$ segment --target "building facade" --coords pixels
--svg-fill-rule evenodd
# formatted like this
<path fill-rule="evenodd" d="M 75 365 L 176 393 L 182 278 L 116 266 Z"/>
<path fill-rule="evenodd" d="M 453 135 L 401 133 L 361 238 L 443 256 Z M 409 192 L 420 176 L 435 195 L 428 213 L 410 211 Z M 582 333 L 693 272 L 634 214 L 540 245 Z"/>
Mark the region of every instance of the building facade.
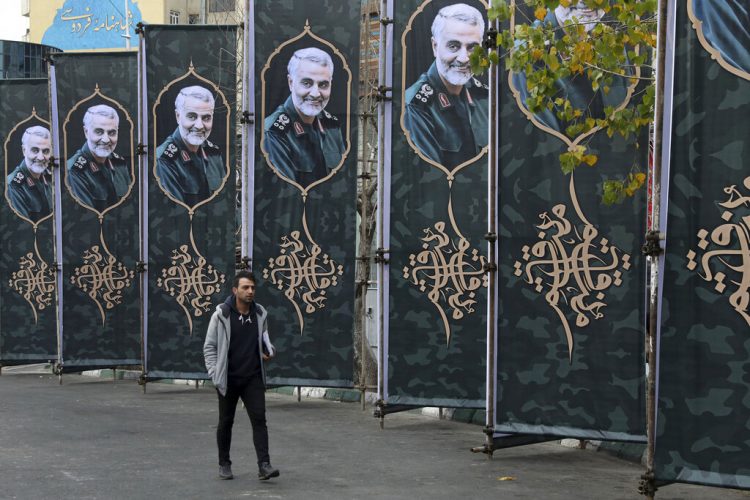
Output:
<path fill-rule="evenodd" d="M 136 27 L 138 23 L 155 24 L 233 24 L 242 21 L 239 9 L 243 2 L 236 0 L 113 0 L 109 1 L 95 0 L 11 0 L 21 2 L 23 15 L 29 18 L 29 28 L 26 38 L 28 42 L 50 45 L 68 51 L 113 50 L 133 48 L 137 45 Z"/>

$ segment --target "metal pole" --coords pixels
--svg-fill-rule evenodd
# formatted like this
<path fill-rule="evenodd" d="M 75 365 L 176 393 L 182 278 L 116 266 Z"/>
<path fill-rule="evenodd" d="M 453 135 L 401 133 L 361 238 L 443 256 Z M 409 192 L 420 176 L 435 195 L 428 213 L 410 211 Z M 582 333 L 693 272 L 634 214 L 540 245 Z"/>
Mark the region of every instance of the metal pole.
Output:
<path fill-rule="evenodd" d="M 63 338 L 63 302 L 62 285 L 63 281 L 62 266 L 62 223 L 61 184 L 62 178 L 60 169 L 61 165 L 59 137 L 59 123 L 56 87 L 56 76 L 54 62 L 50 61 L 48 66 L 49 82 L 48 89 L 53 145 L 53 153 L 55 160 L 53 167 L 53 201 L 54 205 L 53 216 L 53 228 L 55 261 L 53 268 L 55 273 L 56 303 L 57 351 L 59 374 L 59 382 L 62 386 L 62 368 L 64 360 L 63 351 L 64 347 Z M 35 228 L 35 238 L 37 237 Z"/>
<path fill-rule="evenodd" d="M 647 428 L 646 473 L 641 484 L 646 487 L 641 491 L 648 500 L 654 500 L 656 491 L 654 468 L 656 418 L 657 341 L 659 258 L 658 251 L 649 255 L 650 279 L 649 314 L 646 349 L 647 363 L 647 389 L 646 394 Z M 660 205 L 660 183 L 662 167 L 662 145 L 664 110 L 666 56 L 668 0 L 658 0 L 657 15 L 657 36 L 655 88 L 655 111 L 653 137 L 654 148 L 652 172 L 652 225 L 650 233 L 651 237 L 656 239 L 656 244 L 658 248 Z"/>
<path fill-rule="evenodd" d="M 141 328 L 142 346 L 142 372 L 139 380 L 142 384 L 144 395 L 146 391 L 148 367 L 147 357 L 148 327 L 148 209 L 148 131 L 146 57 L 145 34 L 142 29 L 139 33 L 138 68 L 138 83 L 139 143 L 142 147 L 139 151 L 139 171 L 140 175 L 139 190 L 139 201 L 140 267 Z"/>
<path fill-rule="evenodd" d="M 124 0 L 125 6 L 125 32 L 124 38 L 126 39 L 126 49 L 131 50 L 131 44 L 130 39 L 131 37 L 129 28 L 130 24 L 129 5 L 129 0 Z"/>
<path fill-rule="evenodd" d="M 498 64 L 491 64 L 489 70 L 489 84 L 490 90 L 488 138 L 488 232 L 487 236 L 488 246 L 488 263 L 486 271 L 489 275 L 488 285 L 487 348 L 486 411 L 485 444 L 488 458 L 491 458 L 493 449 L 496 399 L 496 344 L 497 334 L 496 325 L 497 289 L 497 238 L 498 230 L 496 216 L 497 194 L 497 171 L 499 167 L 497 153 L 498 126 L 499 122 L 497 102 L 499 94 Z M 497 51 L 496 42 L 496 35 L 499 23 L 495 21 L 488 31 L 486 38 L 485 45 L 488 55 L 493 51 Z"/>

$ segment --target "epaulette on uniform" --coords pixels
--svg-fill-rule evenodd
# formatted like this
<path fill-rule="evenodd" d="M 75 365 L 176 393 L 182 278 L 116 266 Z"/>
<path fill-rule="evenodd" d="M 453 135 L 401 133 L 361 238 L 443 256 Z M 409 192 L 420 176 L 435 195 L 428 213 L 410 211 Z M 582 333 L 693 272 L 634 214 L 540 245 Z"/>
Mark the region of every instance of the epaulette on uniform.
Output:
<path fill-rule="evenodd" d="M 421 103 L 426 104 L 432 100 L 435 94 L 433 87 L 428 83 L 423 83 L 413 97 L 412 102 L 416 101 Z"/>
<path fill-rule="evenodd" d="M 163 152 L 162 155 L 167 157 L 171 159 L 173 159 L 178 150 L 177 146 L 172 142 L 169 142 Z"/>
<path fill-rule="evenodd" d="M 83 155 L 79 155 L 73 164 L 74 167 L 78 169 L 82 169 L 87 165 L 87 161 L 85 157 Z"/>
<path fill-rule="evenodd" d="M 336 122 L 338 122 L 338 118 L 328 112 L 329 111 L 323 110 L 323 114 L 326 119 Z"/>
<path fill-rule="evenodd" d="M 480 88 L 482 89 L 489 90 L 489 86 L 486 84 L 484 84 L 479 80 L 475 77 L 472 77 L 472 79 L 473 83 L 476 88 Z"/>
<path fill-rule="evenodd" d="M 23 182 L 25 178 L 24 174 L 21 172 L 17 172 L 12 181 L 20 184 L 23 183 Z"/>
<path fill-rule="evenodd" d="M 280 131 L 288 131 L 291 120 L 287 113 L 283 112 L 278 115 L 278 116 L 274 121 L 270 128 L 276 129 Z"/>

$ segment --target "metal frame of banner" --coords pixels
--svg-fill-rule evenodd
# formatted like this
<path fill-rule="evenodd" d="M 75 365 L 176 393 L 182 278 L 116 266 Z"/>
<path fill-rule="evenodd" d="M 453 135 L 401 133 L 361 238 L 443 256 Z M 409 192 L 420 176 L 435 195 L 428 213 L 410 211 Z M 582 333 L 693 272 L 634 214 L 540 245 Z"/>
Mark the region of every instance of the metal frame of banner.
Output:
<path fill-rule="evenodd" d="M 652 188 L 651 211 L 652 225 L 646 235 L 643 253 L 649 257 L 650 270 L 649 295 L 649 311 L 646 340 L 647 372 L 646 404 L 647 424 L 646 469 L 639 482 L 638 492 L 650 500 L 654 499 L 658 487 L 672 483 L 657 480 L 655 474 L 655 455 L 658 399 L 661 304 L 661 292 L 663 286 L 666 240 L 666 225 L 669 184 L 669 170 L 671 151 L 672 111 L 676 22 L 676 3 L 668 0 L 658 0 L 657 15 L 657 31 L 655 109 L 653 137 L 653 164 L 650 174 Z M 659 244 L 663 239 L 664 245 Z"/>
<path fill-rule="evenodd" d="M 377 247 L 376 256 L 378 283 L 377 318 L 378 342 L 378 360 L 377 400 L 374 416 L 380 420 L 380 427 L 383 428 L 385 413 L 399 411 L 396 407 L 388 409 L 388 380 L 388 335 L 389 281 L 390 205 L 391 156 L 385 152 L 391 147 L 393 115 L 392 102 L 393 62 L 393 1 L 381 0 L 380 7 L 380 37 L 379 82 L 380 102 L 378 108 L 378 195 Z"/>
<path fill-rule="evenodd" d="M 242 150 L 241 171 L 241 264 L 244 268 L 252 270 L 253 256 L 253 239 L 254 217 L 253 213 L 255 180 L 254 176 L 255 154 L 255 93 L 254 76 L 255 72 L 254 41 L 254 0 L 245 0 L 244 5 L 245 11 L 243 36 L 242 81 L 242 115 L 240 122 L 242 126 L 241 135 L 241 146 Z"/>
<path fill-rule="evenodd" d="M 53 60 L 48 60 L 48 66 L 49 84 L 48 84 L 51 131 L 53 141 L 53 156 L 51 163 L 53 170 L 53 195 L 54 199 L 53 220 L 55 262 L 53 264 L 55 275 L 57 353 L 57 361 L 53 368 L 53 373 L 58 374 L 59 384 L 62 384 L 63 362 L 63 323 L 62 319 L 63 309 L 62 282 L 62 219 L 60 159 L 59 132 L 59 123 L 57 99 L 55 69 Z"/>
<path fill-rule="evenodd" d="M 138 105 L 139 123 L 138 138 L 139 190 L 139 223 L 140 245 L 140 261 L 137 267 L 140 277 L 141 305 L 142 362 L 142 371 L 138 381 L 143 388 L 143 392 L 146 392 L 148 365 L 147 359 L 148 353 L 147 343 L 148 339 L 148 206 L 148 116 L 145 36 L 143 25 L 139 24 L 136 32 L 139 37 L 138 64 Z"/>

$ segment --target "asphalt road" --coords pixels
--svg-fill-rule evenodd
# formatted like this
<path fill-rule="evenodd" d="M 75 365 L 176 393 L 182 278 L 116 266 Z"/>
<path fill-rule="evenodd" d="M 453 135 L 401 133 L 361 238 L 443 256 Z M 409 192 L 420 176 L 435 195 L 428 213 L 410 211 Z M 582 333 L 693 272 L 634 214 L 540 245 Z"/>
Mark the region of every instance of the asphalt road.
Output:
<path fill-rule="evenodd" d="M 237 414 L 233 443 L 234 481 L 219 481 L 215 437 L 217 415 L 216 392 L 212 389 L 150 382 L 145 395 L 135 382 L 65 374 L 62 386 L 51 374 L 22 374 L 5 368 L 0 377 L 0 499 L 203 499 L 228 498 L 333 499 L 607 499 L 638 499 L 637 486 L 642 467 L 595 451 L 566 448 L 551 442 L 495 452 L 493 460 L 468 450 L 483 443 L 480 426 L 431 418 L 414 412 L 387 415 L 383 431 L 369 408 L 362 412 L 360 404 L 305 398 L 298 403 L 295 397 L 272 393 L 267 394 L 268 415 L 272 463 L 282 471 L 278 480 L 258 481 L 249 423 L 245 414 Z M 659 490 L 656 499 L 750 499 L 750 492 L 685 485 L 669 485 Z"/>

